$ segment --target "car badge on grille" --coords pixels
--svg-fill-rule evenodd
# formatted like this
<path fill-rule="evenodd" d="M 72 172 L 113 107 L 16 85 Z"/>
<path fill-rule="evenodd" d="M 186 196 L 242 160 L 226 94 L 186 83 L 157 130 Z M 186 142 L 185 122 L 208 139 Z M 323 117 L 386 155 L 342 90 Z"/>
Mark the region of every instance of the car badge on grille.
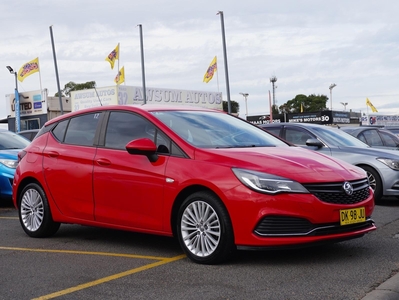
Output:
<path fill-rule="evenodd" d="M 354 190 L 353 189 L 352 185 L 348 182 L 344 182 L 343 187 L 344 190 L 346 194 L 350 196 L 351 195 L 352 195 Z"/>

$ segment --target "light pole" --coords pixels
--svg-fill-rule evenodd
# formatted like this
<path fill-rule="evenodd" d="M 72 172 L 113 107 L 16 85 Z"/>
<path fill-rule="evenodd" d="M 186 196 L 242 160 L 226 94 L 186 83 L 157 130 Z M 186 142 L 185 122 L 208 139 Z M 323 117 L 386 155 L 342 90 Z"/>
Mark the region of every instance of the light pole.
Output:
<path fill-rule="evenodd" d="M 332 89 L 337 85 L 334 83 L 329 86 L 330 92 L 330 109 L 332 112 Z"/>
<path fill-rule="evenodd" d="M 245 115 L 247 120 L 248 113 L 247 102 L 247 97 L 250 95 L 247 93 L 238 93 L 240 94 L 244 97 L 245 101 L 246 113 Z"/>
<path fill-rule="evenodd" d="M 8 66 L 5 67 L 9 70 L 9 72 L 14 75 L 15 75 L 15 116 L 15 122 L 16 132 L 20 132 L 20 104 L 18 88 L 17 77 L 17 72 L 14 71 L 12 67 Z"/>
<path fill-rule="evenodd" d="M 272 84 L 273 100 L 273 108 L 276 104 L 275 99 L 275 82 L 277 81 L 277 77 L 276 76 L 272 76 L 270 79 L 270 81 Z"/>
<path fill-rule="evenodd" d="M 224 16 L 223 11 L 218 11 L 217 15 L 220 15 L 222 38 L 223 47 L 224 59 L 225 74 L 226 86 L 227 99 L 228 109 L 228 113 L 231 114 L 231 109 L 230 90 L 229 83 L 228 68 L 227 57 L 226 42 L 225 33 L 224 20 Z"/>
<path fill-rule="evenodd" d="M 346 102 L 340 102 L 344 107 L 344 111 L 346 111 L 346 106 L 349 104 Z"/>
<path fill-rule="evenodd" d="M 143 96 L 143 104 L 146 104 L 147 99 L 146 94 L 145 72 L 144 61 L 143 35 L 142 30 L 142 24 L 138 24 L 140 35 L 140 41 L 141 57 L 142 75 Z"/>

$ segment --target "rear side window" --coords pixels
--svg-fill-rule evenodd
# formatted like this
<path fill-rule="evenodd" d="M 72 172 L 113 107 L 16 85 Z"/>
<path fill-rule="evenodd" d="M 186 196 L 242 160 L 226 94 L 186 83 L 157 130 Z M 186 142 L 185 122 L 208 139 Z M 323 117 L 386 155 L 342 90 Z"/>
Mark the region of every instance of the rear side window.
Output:
<path fill-rule="evenodd" d="M 52 132 L 55 137 L 58 141 L 63 142 L 66 130 L 69 120 L 65 120 L 56 125 Z"/>
<path fill-rule="evenodd" d="M 370 146 L 383 146 L 383 143 L 381 138 L 377 131 L 373 130 L 366 130 L 368 131 L 364 131 L 363 134 L 367 142 Z"/>
<path fill-rule="evenodd" d="M 76 117 L 70 119 L 69 125 L 68 125 L 65 137 L 65 143 L 79 145 L 88 146 L 92 146 L 93 144 L 99 118 L 100 113 L 90 113 L 92 114 L 87 114 Z"/>
<path fill-rule="evenodd" d="M 391 147 L 397 147 L 398 145 L 398 143 L 396 139 L 390 135 L 384 132 L 380 132 L 380 134 L 383 140 L 385 145 Z"/>
<path fill-rule="evenodd" d="M 92 113 L 75 117 L 68 120 L 63 121 L 56 125 L 52 132 L 56 139 L 62 142 L 70 144 L 86 146 L 93 146 L 94 138 L 96 132 L 100 114 L 98 113 Z"/>

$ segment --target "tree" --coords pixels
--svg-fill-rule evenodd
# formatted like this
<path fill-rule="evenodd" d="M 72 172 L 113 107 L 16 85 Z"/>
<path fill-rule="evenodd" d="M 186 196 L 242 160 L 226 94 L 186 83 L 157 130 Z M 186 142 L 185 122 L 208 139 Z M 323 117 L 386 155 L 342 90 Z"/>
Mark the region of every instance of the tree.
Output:
<path fill-rule="evenodd" d="M 231 106 L 231 113 L 239 113 L 239 103 L 235 101 L 231 100 L 230 102 Z M 228 103 L 227 101 L 223 101 L 223 111 L 228 112 Z"/>
<path fill-rule="evenodd" d="M 312 94 L 308 96 L 299 93 L 296 97 L 291 100 L 289 100 L 285 103 L 279 107 L 280 111 L 283 113 L 297 113 L 301 112 L 301 105 L 304 112 L 311 112 L 327 110 L 326 104 L 328 100 L 328 97 L 324 95 L 318 95 Z"/>
<path fill-rule="evenodd" d="M 73 91 L 83 90 L 87 89 L 91 89 L 95 88 L 96 84 L 96 82 L 95 81 L 91 81 L 84 83 L 75 83 L 71 81 L 70 83 L 65 84 L 64 89 L 61 90 L 61 96 L 70 96 L 70 93 Z M 58 92 L 54 95 L 57 97 L 58 97 Z"/>

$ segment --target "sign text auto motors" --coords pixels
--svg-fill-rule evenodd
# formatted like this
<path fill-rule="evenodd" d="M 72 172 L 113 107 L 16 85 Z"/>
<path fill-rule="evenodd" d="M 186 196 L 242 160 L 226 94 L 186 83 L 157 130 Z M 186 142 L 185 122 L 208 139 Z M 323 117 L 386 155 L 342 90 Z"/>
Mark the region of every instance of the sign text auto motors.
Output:
<path fill-rule="evenodd" d="M 71 92 L 72 111 L 104 105 L 129 104 L 144 104 L 143 95 L 141 87 L 127 86 L 113 86 L 94 89 L 75 91 Z M 216 92 L 197 91 L 156 88 L 146 88 L 146 104 L 163 104 L 186 105 L 193 105 L 202 107 L 223 110 L 222 99 L 222 93 Z"/>

